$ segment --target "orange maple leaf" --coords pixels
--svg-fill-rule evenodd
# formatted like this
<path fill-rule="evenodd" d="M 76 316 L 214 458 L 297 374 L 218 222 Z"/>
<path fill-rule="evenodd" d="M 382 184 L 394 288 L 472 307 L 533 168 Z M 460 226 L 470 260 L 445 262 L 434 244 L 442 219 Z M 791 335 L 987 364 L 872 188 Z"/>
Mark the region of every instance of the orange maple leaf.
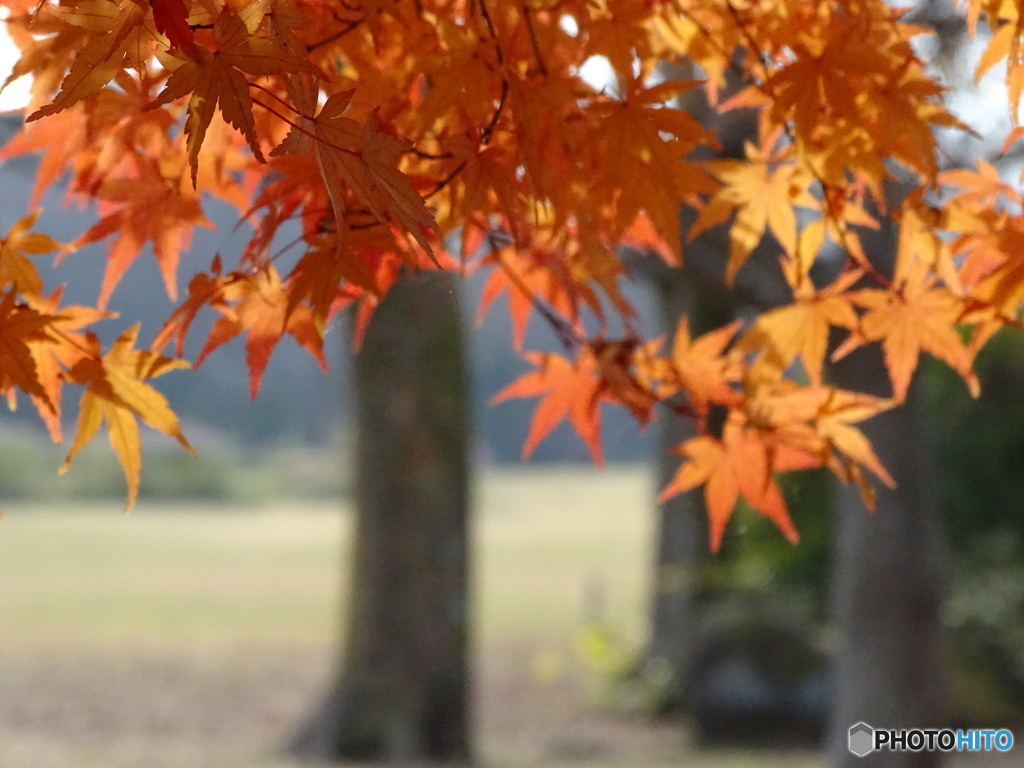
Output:
<path fill-rule="evenodd" d="M 623 101 L 606 100 L 595 103 L 595 117 L 599 120 L 594 138 L 597 144 L 611 149 L 595 168 L 596 178 L 592 194 L 612 197 L 615 201 L 615 218 L 610 237 L 619 241 L 640 213 L 645 213 L 662 241 L 672 250 L 663 256 L 678 263 L 679 240 L 678 211 L 684 198 L 696 192 L 712 192 L 716 185 L 697 164 L 684 160 L 697 145 L 714 143 L 711 136 L 697 120 L 684 111 L 666 106 L 663 102 L 696 85 L 695 81 L 681 82 L 667 81 L 648 88 L 641 77 L 628 81 Z"/>
<path fill-rule="evenodd" d="M 198 45 L 171 51 L 171 56 L 181 62 L 168 78 L 165 88 L 148 107 L 152 108 L 189 95 L 188 114 L 185 129 L 193 187 L 196 183 L 199 153 L 208 127 L 218 106 L 226 122 L 241 132 L 256 159 L 261 162 L 265 160 L 257 136 L 248 81 L 243 73 L 255 75 L 268 75 L 286 72 L 305 72 L 319 76 L 320 70 L 308 62 L 298 59 L 272 41 L 254 36 L 240 17 L 225 7 L 214 23 L 214 40 L 216 48 L 212 51 Z"/>
<path fill-rule="evenodd" d="M 684 316 L 679 322 L 673 342 L 669 358 L 661 358 L 655 361 L 662 363 L 653 367 L 652 376 L 660 381 L 654 386 L 661 397 L 670 397 L 680 389 L 684 390 L 698 418 L 706 419 L 710 405 L 714 403 L 731 406 L 739 406 L 743 396 L 731 386 L 741 378 L 743 366 L 739 356 L 725 352 L 740 325 L 738 320 L 726 326 L 706 333 L 695 339 L 691 338 L 688 318 Z"/>
<path fill-rule="evenodd" d="M 364 124 L 344 115 L 354 93 L 350 91 L 332 95 L 314 117 L 302 117 L 271 155 L 276 156 L 286 153 L 315 157 L 337 218 L 342 221 L 348 211 L 346 188 L 382 222 L 393 220 L 412 236 L 428 254 L 434 253 L 424 233 L 437 229 L 437 224 L 408 177 L 394 166 L 395 161 L 409 146 L 379 128 L 377 110 L 373 111 Z"/>
<path fill-rule="evenodd" d="M 32 308 L 50 318 L 44 335 L 29 335 L 25 340 L 35 362 L 37 379 L 47 395 L 45 399 L 33 395 L 33 401 L 55 444 L 62 442 L 61 409 L 61 400 L 64 370 L 69 369 L 85 357 L 88 343 L 78 330 L 99 320 L 114 317 L 111 313 L 84 306 L 59 306 L 63 288 L 59 288 L 49 296 L 30 302 Z"/>
<path fill-rule="evenodd" d="M 593 354 L 584 349 L 574 362 L 557 354 L 549 353 L 526 352 L 523 357 L 536 367 L 535 371 L 525 374 L 496 394 L 491 401 L 493 405 L 512 398 L 544 396 L 536 408 L 522 452 L 523 458 L 528 458 L 536 447 L 563 419 L 568 418 L 574 429 L 587 446 L 597 465 L 603 466 L 600 442 L 600 417 L 599 402 L 604 396 L 598 363 Z"/>
<path fill-rule="evenodd" d="M 535 309 L 543 313 L 552 311 L 573 326 L 578 326 L 582 306 L 591 309 L 600 321 L 604 318 L 601 301 L 587 283 L 593 277 L 589 271 L 569 255 L 579 255 L 579 246 L 573 229 L 555 233 L 546 223 L 522 237 L 514 246 L 508 242 L 508 237 L 500 233 L 489 233 L 487 239 L 491 249 L 483 263 L 497 265 L 489 274 L 481 292 L 478 320 L 482 319 L 497 298 L 507 290 L 509 312 L 512 320 L 514 344 L 518 350 L 522 347 L 528 320 Z"/>
<path fill-rule="evenodd" d="M 823 12 L 803 25 L 793 25 L 795 34 L 789 42 L 795 59 L 770 76 L 764 87 L 773 97 L 770 114 L 775 125 L 792 124 L 799 154 L 814 170 L 814 174 L 830 185 L 844 186 L 851 170 L 867 182 L 878 199 L 884 199 L 883 183 L 890 175 L 883 160 L 892 156 L 923 179 L 933 180 L 937 170 L 932 124 L 967 129 L 939 103 L 943 88 L 928 76 L 908 41 L 917 29 L 898 22 L 895 10 L 880 4 L 836 3 L 817 7 Z"/>
<path fill-rule="evenodd" d="M 893 290 L 867 289 L 852 294 L 852 300 L 868 310 L 861 320 L 860 332 L 854 335 L 836 351 L 835 357 L 840 358 L 852 349 L 866 342 L 881 341 L 885 359 L 897 402 L 904 402 L 921 351 L 925 351 L 948 364 L 962 376 L 974 396 L 979 395 L 980 387 L 977 376 L 972 369 L 973 355 L 961 338 L 955 327 L 965 313 L 965 301 L 945 287 L 936 287 L 934 278 L 928 277 L 926 263 L 900 258 L 896 283 Z"/>
<path fill-rule="evenodd" d="M 42 402 L 52 414 L 56 407 L 52 398 L 42 384 L 36 362 L 29 346 L 30 342 L 48 340 L 47 329 L 53 322 L 54 318 L 17 303 L 13 292 L 6 292 L 0 302 L 0 394 L 12 394 L 12 387 L 17 387 Z"/>
<path fill-rule="evenodd" d="M 69 381 L 87 387 L 80 401 L 77 432 L 61 471 L 65 473 L 81 449 L 94 438 L 101 424 L 106 420 L 109 440 L 124 470 L 129 490 L 126 509 L 133 506 L 137 496 L 141 463 L 141 448 L 137 418 L 175 439 L 190 452 L 195 453 L 182 433 L 176 416 L 160 393 L 144 381 L 172 370 L 190 367 L 187 362 L 163 357 L 151 351 L 133 349 L 140 325 L 135 325 L 116 340 L 107 354 L 101 357 L 98 339 L 90 332 L 87 337 L 90 355 L 72 367 L 66 374 Z"/>
<path fill-rule="evenodd" d="M 109 179 L 98 186 L 95 194 L 101 201 L 101 214 L 111 210 L 72 244 L 75 249 L 111 236 L 115 238 L 106 262 L 98 303 L 101 309 L 105 307 L 114 289 L 129 267 L 139 255 L 147 241 L 152 241 L 154 253 L 168 294 L 172 301 L 177 299 L 176 276 L 181 249 L 188 246 L 194 226 L 199 225 L 212 229 L 213 225 L 204 216 L 198 197 L 192 191 L 164 178 L 156 162 L 139 162 L 137 177 Z"/>
<path fill-rule="evenodd" d="M 733 411 L 726 423 L 721 440 L 708 436 L 699 436 L 673 447 L 673 452 L 685 457 L 685 462 L 659 496 L 660 501 L 702 485 L 710 524 L 710 545 L 713 552 L 718 550 L 728 521 L 739 498 L 743 497 L 755 509 L 776 524 L 790 542 L 797 543 L 799 536 L 789 516 L 781 490 L 772 476 L 772 458 L 765 444 L 755 431 L 746 429 L 741 415 Z"/>
<path fill-rule="evenodd" d="M 214 306 L 223 314 L 214 323 L 206 343 L 196 361 L 196 367 L 200 366 L 211 352 L 242 333 L 246 333 L 246 358 L 250 373 L 250 398 L 255 399 L 258 395 L 261 381 L 271 355 L 284 334 L 288 333 L 316 359 L 324 370 L 327 366 L 322 347 L 323 338 L 308 306 L 300 304 L 289 309 L 289 297 L 278 273 L 273 267 L 268 267 L 254 275 L 233 275 L 228 279 L 198 284 L 196 298 L 215 298 Z M 168 336 L 162 332 L 159 340 L 164 343 Z"/>

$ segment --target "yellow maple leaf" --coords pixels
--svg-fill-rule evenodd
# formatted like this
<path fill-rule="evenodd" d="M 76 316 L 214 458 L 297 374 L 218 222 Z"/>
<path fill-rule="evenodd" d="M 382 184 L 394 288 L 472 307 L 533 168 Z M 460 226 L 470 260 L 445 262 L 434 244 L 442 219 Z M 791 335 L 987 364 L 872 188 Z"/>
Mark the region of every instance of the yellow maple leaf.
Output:
<path fill-rule="evenodd" d="M 835 326 L 853 330 L 859 322 L 848 295 L 844 291 L 861 276 L 857 269 L 844 274 L 831 285 L 820 291 L 815 291 L 808 280 L 801 283 L 794 302 L 759 316 L 739 341 L 736 348 L 741 354 L 757 352 L 756 365 L 763 365 L 780 375 L 799 357 L 812 384 L 821 384 L 822 370 L 831 328 Z"/>
<path fill-rule="evenodd" d="M 72 367 L 66 374 L 69 381 L 87 387 L 80 402 L 76 435 L 60 472 L 65 472 L 81 449 L 94 438 L 100 426 L 106 420 L 109 440 L 125 473 L 129 491 L 126 509 L 133 506 L 137 496 L 141 466 L 141 448 L 137 418 L 175 439 L 190 452 L 194 451 L 182 433 L 176 416 L 161 393 L 144 381 L 172 370 L 190 367 L 186 361 L 167 358 L 151 351 L 133 349 L 140 325 L 135 325 L 116 340 L 106 355 L 100 356 L 99 341 L 91 332 L 87 337 L 91 354 Z"/>
<path fill-rule="evenodd" d="M 73 10 L 59 5 L 57 13 L 72 24 L 96 31 L 103 31 L 107 34 L 96 35 L 77 53 L 71 66 L 61 85 L 61 89 L 52 103 L 35 111 L 26 120 L 30 122 L 51 115 L 66 109 L 103 88 L 119 72 L 125 67 L 125 55 L 130 35 L 145 21 L 147 4 L 141 0 L 125 0 L 121 4 L 109 2 L 82 4 Z"/>
<path fill-rule="evenodd" d="M 4 285 L 9 285 L 27 301 L 42 299 L 43 282 L 37 269 L 28 256 L 52 252 L 61 248 L 60 244 L 43 234 L 30 231 L 38 216 L 38 212 L 24 217 L 12 226 L 6 237 L 0 239 L 0 280 Z"/>
<path fill-rule="evenodd" d="M 874 508 L 870 503 L 871 493 L 865 489 L 863 473 L 851 471 L 852 465 L 859 465 L 867 468 L 892 489 L 897 484 L 881 463 L 863 432 L 851 425 L 889 409 L 895 405 L 894 401 L 859 393 L 829 388 L 818 408 L 815 425 L 818 432 L 831 446 L 839 450 L 849 461 L 834 463 L 832 469 L 842 476 L 840 469 L 845 470 L 847 478 L 855 481 L 861 489 L 862 496 L 869 502 L 869 508 Z"/>
<path fill-rule="evenodd" d="M 874 492 L 862 470 L 868 469 L 888 486 L 894 487 L 895 483 L 874 452 L 867 438 L 854 424 L 867 419 L 893 407 L 896 401 L 850 391 L 815 385 L 802 387 L 789 380 L 763 381 L 752 390 L 744 405 L 748 426 L 757 432 L 768 453 L 773 471 L 783 471 L 827 465 L 844 483 L 852 481 L 857 485 L 868 508 L 874 510 Z"/>
<path fill-rule="evenodd" d="M 746 148 L 747 161 L 729 160 L 714 161 L 710 165 L 711 171 L 724 185 L 703 208 L 688 235 L 691 240 L 703 232 L 725 222 L 735 211 L 736 217 L 730 229 L 730 250 L 726 276 L 727 281 L 730 285 L 739 271 L 763 236 L 767 226 L 787 254 L 795 254 L 797 243 L 797 224 L 794 206 L 816 207 L 817 203 L 806 190 L 806 180 L 795 165 L 783 163 L 773 168 L 766 157 L 748 142 Z"/>

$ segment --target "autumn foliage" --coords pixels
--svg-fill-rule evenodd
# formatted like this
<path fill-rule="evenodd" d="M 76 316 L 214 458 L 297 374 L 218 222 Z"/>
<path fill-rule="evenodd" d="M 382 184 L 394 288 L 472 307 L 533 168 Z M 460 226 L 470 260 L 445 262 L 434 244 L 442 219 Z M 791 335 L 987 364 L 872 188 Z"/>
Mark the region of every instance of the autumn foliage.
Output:
<path fill-rule="evenodd" d="M 552 325 L 565 353 L 524 352 L 534 369 L 496 397 L 540 397 L 524 451 L 528 453 L 566 418 L 600 462 L 600 406 L 609 402 L 627 407 L 641 424 L 656 418 L 689 418 L 697 436 L 676 447 L 682 466 L 664 496 L 704 486 L 714 547 L 740 497 L 796 539 L 775 474 L 824 465 L 873 499 L 868 476 L 894 484 L 856 424 L 903 401 L 922 352 L 945 361 L 977 392 L 972 363 L 979 348 L 1003 325 L 1015 326 L 1024 291 L 1024 223 L 1019 192 L 982 160 L 973 168 L 940 168 L 935 130 L 971 131 L 944 106 L 944 92 L 911 43 L 926 31 L 878 0 L 8 0 L 8 32 L 22 52 L 12 77 L 33 76 L 26 125 L 2 153 L 41 155 L 33 201 L 70 170 L 70 196 L 95 205 L 97 222 L 72 243 L 56 244 L 24 217 L 0 243 L 0 387 L 13 403 L 18 390 L 31 399 L 56 441 L 61 439 L 62 395 L 67 384 L 82 391 L 68 463 L 104 422 L 136 499 L 140 461 L 138 419 L 186 444 L 170 406 L 148 380 L 187 363 L 179 359 L 194 319 L 206 307 L 219 313 L 197 363 L 226 341 L 244 335 L 254 396 L 274 346 L 288 333 L 322 362 L 323 330 L 339 310 L 353 304 L 363 322 L 405 269 L 485 270 L 484 305 L 507 293 L 518 348 L 531 314 Z M 730 248 L 721 257 L 727 281 L 739 278 L 755 247 L 769 243 L 792 294 L 791 302 L 694 339 L 684 317 L 670 339 L 646 339 L 620 287 L 630 276 L 622 249 L 655 252 L 671 266 L 684 262 L 689 239 L 716 227 L 729 228 Z M 134 325 L 104 351 L 93 331 L 122 275 L 149 244 L 178 307 L 146 350 Z M 1024 23 L 1015 3 L 969 0 L 959 5 L 972 33 L 987 41 L 977 72 L 1003 66 L 1014 118 L 1024 89 Z M 94 307 L 66 306 L 43 286 L 32 260 L 50 252 L 63 259 L 92 242 L 109 249 L 101 292 Z M 178 261 L 211 201 L 228 202 L 254 233 L 244 253 L 208 256 L 209 270 L 181 276 Z M 693 150 L 717 147 L 716 133 L 674 104 L 691 89 L 703 89 L 719 110 L 754 110 L 757 127 L 742 159 L 697 160 Z M 885 399 L 831 387 L 826 362 L 859 346 L 882 345 L 893 397 Z M 899 232 L 891 271 L 868 258 L 861 238 L 882 216 L 894 220 Z M 608 59 L 618 81 L 598 89 L 580 76 L 592 56 Z M 697 80 L 665 80 L 660 62 L 692 64 Z M 698 211 L 695 226 L 680 238 L 678 213 L 684 204 Z M 283 226 L 301 223 L 301 237 L 286 243 Z M 727 77 L 741 86 L 722 97 Z"/>

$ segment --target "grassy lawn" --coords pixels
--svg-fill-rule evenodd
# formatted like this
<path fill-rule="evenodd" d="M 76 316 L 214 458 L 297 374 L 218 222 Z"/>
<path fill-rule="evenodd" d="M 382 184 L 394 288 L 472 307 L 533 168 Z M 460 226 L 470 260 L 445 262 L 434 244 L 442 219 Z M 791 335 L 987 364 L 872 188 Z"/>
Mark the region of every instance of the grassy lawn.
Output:
<path fill-rule="evenodd" d="M 342 624 L 351 516 L 340 504 L 264 509 L 141 506 L 128 515 L 114 507 L 57 508 L 7 507 L 0 530 L 0 768 L 283 765 L 273 753 L 328 680 Z M 524 764 L 543 759 L 544 745 L 533 736 L 552 717 L 574 717 L 587 711 L 587 682 L 578 680 L 573 641 L 585 619 L 603 618 L 636 632 L 641 616 L 650 525 L 648 481 L 642 471 L 576 469 L 491 472 L 476 487 L 475 603 L 482 752 L 496 764 Z M 562 734 L 555 753 L 597 749 Z"/>
<path fill-rule="evenodd" d="M 72 509 L 7 508 L 0 524 L 0 610 L 6 651 L 30 647 L 104 649 L 113 640 L 156 651 L 186 643 L 212 649 L 240 643 L 277 644 L 322 642 L 337 631 L 345 594 L 351 515 L 342 505 L 320 504 L 257 510 L 144 505 L 126 515 L 113 506 Z M 520 639 L 549 640 L 570 636 L 584 620 L 602 617 L 635 624 L 640 619 L 651 521 L 647 480 L 639 470 L 598 471 L 574 469 L 491 472 L 476 488 L 475 550 L 476 605 L 481 641 L 487 645 Z"/>
<path fill-rule="evenodd" d="M 144 505 L 129 515 L 111 508 L 52 509 L 7 507 L 0 525 L 0 768 L 291 768 L 277 750 L 321 692 L 331 673 L 341 628 L 351 521 L 349 511 L 327 505 L 266 509 L 161 507 Z M 573 646 L 585 621 L 601 619 L 635 641 L 641 634 L 652 533 L 651 484 L 643 470 L 572 468 L 490 472 L 477 486 L 474 537 L 478 726 L 480 751 L 487 766 L 695 766 L 705 768 L 812 768 L 821 764 L 814 754 L 693 753 L 677 726 L 650 726 L 594 711 L 593 678 L 582 666 Z"/>

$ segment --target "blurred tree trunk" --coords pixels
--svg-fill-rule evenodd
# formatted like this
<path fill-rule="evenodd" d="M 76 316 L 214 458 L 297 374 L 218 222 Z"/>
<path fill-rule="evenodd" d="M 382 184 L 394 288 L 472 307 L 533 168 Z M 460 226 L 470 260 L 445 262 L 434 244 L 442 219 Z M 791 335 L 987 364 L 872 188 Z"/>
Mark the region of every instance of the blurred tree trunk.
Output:
<path fill-rule="evenodd" d="M 325 704 L 296 737 L 292 750 L 304 756 L 333 759 L 350 758 L 396 761 L 468 762 L 470 758 L 468 639 L 468 397 L 464 344 L 456 294 L 456 277 L 434 273 L 403 277 L 373 316 L 355 366 L 357 409 L 356 458 L 356 524 L 352 571 L 352 591 L 340 675 Z"/>
<path fill-rule="evenodd" d="M 686 711 L 690 677 L 696 645 L 698 621 L 697 590 L 700 571 L 708 552 L 706 512 L 701 488 L 658 503 L 649 636 L 645 664 L 662 665 L 669 674 L 670 685 L 659 704 L 664 713 Z M 696 336 L 727 323 L 731 318 L 732 303 L 711 286 L 698 286 L 694 278 L 683 269 L 650 269 L 650 281 L 655 289 L 661 328 L 670 341 L 681 317 L 688 315 L 691 335 Z M 666 413 L 658 425 L 657 490 L 666 487 L 679 468 L 679 457 L 670 452 L 671 447 L 693 436 L 693 426 L 683 419 Z"/>
<path fill-rule="evenodd" d="M 868 514 L 854 485 L 844 487 L 838 497 L 839 512 L 832 579 L 833 625 L 839 637 L 833 667 L 833 701 L 828 739 L 830 768 L 933 768 L 941 763 L 941 752 L 877 752 L 860 759 L 848 751 L 848 729 L 860 721 L 877 728 L 922 728 L 947 726 L 944 675 L 947 664 L 941 609 L 945 594 L 947 565 L 941 512 L 936 493 L 936 443 L 931 416 L 923 409 L 922 380 L 919 370 L 904 405 L 866 421 L 862 428 L 882 462 L 899 485 L 896 489 L 878 489 L 876 513 Z M 833 366 L 835 386 L 882 396 L 891 396 L 891 386 L 879 344 L 860 349 Z M 860 233 L 865 250 L 880 273 L 892 275 L 897 247 L 896 226 L 886 223 L 878 231 Z M 899 188 L 890 189 L 893 208 L 898 208 Z"/>
<path fill-rule="evenodd" d="M 947 663 L 940 608 L 945 594 L 946 562 L 941 516 L 935 493 L 934 441 L 928 431 L 929 415 L 922 413 L 919 378 L 905 406 L 867 421 L 863 430 L 899 486 L 895 490 L 879 489 L 876 514 L 869 515 L 852 485 L 842 489 L 833 578 L 834 624 L 839 640 L 833 671 L 834 697 L 829 737 L 829 763 L 832 768 L 931 768 L 941 763 L 942 752 L 877 752 L 860 759 L 848 751 L 848 729 L 860 721 L 879 728 L 946 727 L 944 671 Z M 839 385 L 868 392 L 886 379 L 879 350 L 867 349 L 836 366 Z"/>
<path fill-rule="evenodd" d="M 671 684 L 660 703 L 665 713 L 691 709 L 690 682 L 700 625 L 696 591 L 700 572 L 708 551 L 707 521 L 702 488 L 674 497 L 658 505 L 649 636 L 644 664 L 667 665 Z M 688 235 L 697 213 L 687 206 L 680 213 L 680 231 L 683 241 L 684 267 L 671 269 L 653 255 L 637 260 L 631 267 L 654 287 L 660 327 L 670 344 L 681 318 L 687 315 L 691 336 L 695 337 L 731 322 L 739 303 L 778 304 L 786 295 L 779 292 L 779 276 L 767 276 L 755 257 L 732 290 L 727 289 L 724 270 L 729 250 L 728 230 L 721 226 L 689 242 Z M 741 108 L 722 115 L 708 104 L 703 89 L 697 87 L 684 92 L 676 106 L 716 132 L 718 150 L 702 146 L 693 155 L 703 159 L 744 157 L 744 142 L 756 136 L 755 113 Z M 678 471 L 680 459 L 668 449 L 695 435 L 691 423 L 666 412 L 658 423 L 659 432 L 656 477 L 660 492 Z M 684 81 L 701 77 L 692 65 L 662 65 L 661 72 L 668 79 Z M 739 86 L 734 83 L 725 89 L 724 99 Z"/>
<path fill-rule="evenodd" d="M 949 661 L 941 611 L 949 571 L 944 530 L 936 492 L 937 454 L 933 416 L 926 411 L 921 394 L 923 383 L 920 374 L 911 389 L 906 406 L 865 422 L 864 431 L 899 486 L 895 491 L 880 489 L 876 515 L 866 513 L 853 488 L 844 489 L 836 544 L 833 588 L 834 624 L 840 637 L 833 673 L 835 691 L 828 747 L 830 768 L 934 768 L 944 761 L 942 752 L 881 752 L 858 758 L 848 752 L 848 729 L 860 720 L 878 728 L 948 727 L 945 672 Z M 950 70 L 956 67 L 955 50 L 964 42 L 964 25 L 947 0 L 921 0 L 906 21 L 935 29 L 938 46 L 932 57 L 937 66 Z M 887 381 L 879 349 L 863 350 L 836 366 L 839 386 L 870 391 L 871 383 Z M 879 243 L 865 243 L 871 254 L 894 254 L 896 237 L 883 229 Z M 880 395 L 889 394 L 876 383 L 873 390 Z"/>

